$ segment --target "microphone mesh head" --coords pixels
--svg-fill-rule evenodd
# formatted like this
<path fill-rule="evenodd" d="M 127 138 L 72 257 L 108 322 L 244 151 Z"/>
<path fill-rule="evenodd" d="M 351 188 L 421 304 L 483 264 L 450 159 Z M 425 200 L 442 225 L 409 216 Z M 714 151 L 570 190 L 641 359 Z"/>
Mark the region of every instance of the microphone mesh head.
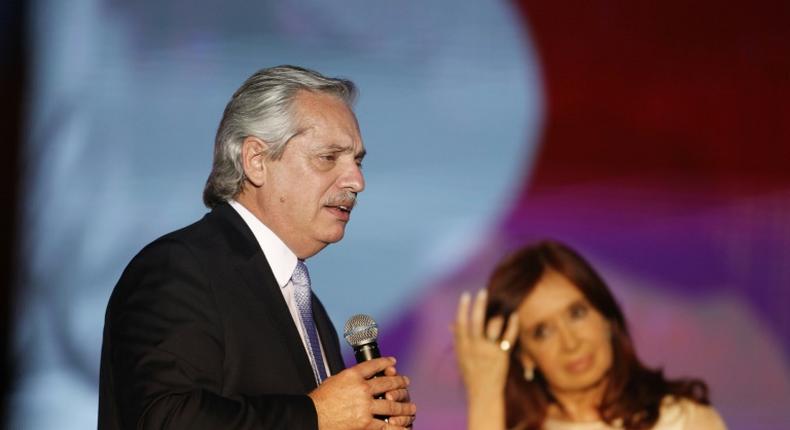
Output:
<path fill-rule="evenodd" d="M 376 341 L 378 334 L 378 326 L 374 319 L 368 315 L 362 314 L 358 314 L 349 318 L 344 325 L 344 337 L 349 344 L 353 347 L 358 347 Z"/>

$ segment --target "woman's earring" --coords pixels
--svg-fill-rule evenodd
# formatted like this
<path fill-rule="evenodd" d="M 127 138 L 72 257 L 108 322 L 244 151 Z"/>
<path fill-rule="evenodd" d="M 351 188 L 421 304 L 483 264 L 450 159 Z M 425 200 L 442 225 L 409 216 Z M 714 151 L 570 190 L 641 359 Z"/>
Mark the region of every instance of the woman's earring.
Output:
<path fill-rule="evenodd" d="M 534 378 L 534 369 L 532 365 L 527 365 L 525 366 L 524 375 L 524 379 L 527 381 L 531 382 Z"/>

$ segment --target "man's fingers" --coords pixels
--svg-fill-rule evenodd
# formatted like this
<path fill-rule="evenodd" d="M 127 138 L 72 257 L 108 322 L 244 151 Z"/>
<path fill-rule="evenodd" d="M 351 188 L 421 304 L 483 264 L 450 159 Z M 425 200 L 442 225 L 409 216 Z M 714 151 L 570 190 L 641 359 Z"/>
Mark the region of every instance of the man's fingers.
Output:
<path fill-rule="evenodd" d="M 362 378 L 366 379 L 370 378 L 380 372 L 384 371 L 388 367 L 394 366 L 396 362 L 395 357 L 382 357 L 363 362 L 356 365 L 351 368 L 358 372 Z"/>
<path fill-rule="evenodd" d="M 370 411 L 375 415 L 395 416 L 416 415 L 416 404 L 409 402 L 396 402 L 384 399 L 378 399 L 374 400 Z"/>
<path fill-rule="evenodd" d="M 392 416 L 388 418 L 387 422 L 389 425 L 401 427 L 407 427 L 411 425 L 415 420 L 415 416 Z"/>
<path fill-rule="evenodd" d="M 472 338 L 479 338 L 483 336 L 486 303 L 487 299 L 487 293 L 485 289 L 481 289 L 476 295 L 474 302 L 472 305 L 470 334 Z"/>
<path fill-rule="evenodd" d="M 375 395 L 385 393 L 391 391 L 407 388 L 410 382 L 408 378 L 404 376 L 383 376 L 368 380 L 367 382 L 372 394 Z"/>
<path fill-rule="evenodd" d="M 389 400 L 402 402 L 403 401 L 409 401 L 410 397 L 409 393 L 407 389 L 397 389 L 386 392 L 385 398 Z"/>
<path fill-rule="evenodd" d="M 366 430 L 410 430 L 411 427 L 392 424 L 375 418 L 367 428 L 366 426 Z"/>

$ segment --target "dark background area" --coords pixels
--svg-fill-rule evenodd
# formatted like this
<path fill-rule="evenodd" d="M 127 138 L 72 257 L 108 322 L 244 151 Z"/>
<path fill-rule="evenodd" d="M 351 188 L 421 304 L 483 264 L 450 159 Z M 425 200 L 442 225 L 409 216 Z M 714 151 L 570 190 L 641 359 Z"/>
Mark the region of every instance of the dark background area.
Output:
<path fill-rule="evenodd" d="M 7 395 L 13 380 L 13 364 L 10 357 L 11 343 L 11 312 L 14 295 L 13 287 L 15 278 L 16 256 L 14 251 L 16 239 L 15 223 L 18 211 L 17 194 L 20 172 L 20 144 L 22 137 L 25 83 L 27 63 L 25 36 L 26 8 L 23 0 L 8 0 L 0 3 L 0 80 L 0 92 L 3 96 L 3 101 L 0 105 L 0 139 L 4 144 L 0 179 L 5 185 L 2 190 L 5 209 L 0 212 L 0 227 L 2 234 L 0 281 L 0 367 L 2 371 L 0 387 L 0 422 L 5 422 L 7 409 Z"/>

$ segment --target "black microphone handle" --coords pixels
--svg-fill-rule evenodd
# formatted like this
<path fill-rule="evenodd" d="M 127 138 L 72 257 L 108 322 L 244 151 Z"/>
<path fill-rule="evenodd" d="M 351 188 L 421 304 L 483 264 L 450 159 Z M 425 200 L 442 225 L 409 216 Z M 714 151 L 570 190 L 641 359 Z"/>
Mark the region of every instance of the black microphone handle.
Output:
<path fill-rule="evenodd" d="M 360 363 L 381 357 L 381 355 L 377 343 L 376 341 L 370 343 L 359 346 L 354 348 L 354 352 L 357 363 Z M 382 371 L 374 375 L 373 377 L 384 376 L 384 372 Z M 378 399 L 383 399 L 385 395 L 381 394 L 374 397 Z"/>
<path fill-rule="evenodd" d="M 357 363 L 360 363 L 381 357 L 377 342 L 374 341 L 354 348 L 354 352 Z M 374 375 L 374 377 L 383 376 L 385 372 L 381 371 Z"/>
<path fill-rule="evenodd" d="M 357 363 L 362 363 L 362 362 L 371 360 L 376 358 L 380 358 L 381 355 L 376 341 L 359 346 L 354 349 L 355 356 Z"/>

